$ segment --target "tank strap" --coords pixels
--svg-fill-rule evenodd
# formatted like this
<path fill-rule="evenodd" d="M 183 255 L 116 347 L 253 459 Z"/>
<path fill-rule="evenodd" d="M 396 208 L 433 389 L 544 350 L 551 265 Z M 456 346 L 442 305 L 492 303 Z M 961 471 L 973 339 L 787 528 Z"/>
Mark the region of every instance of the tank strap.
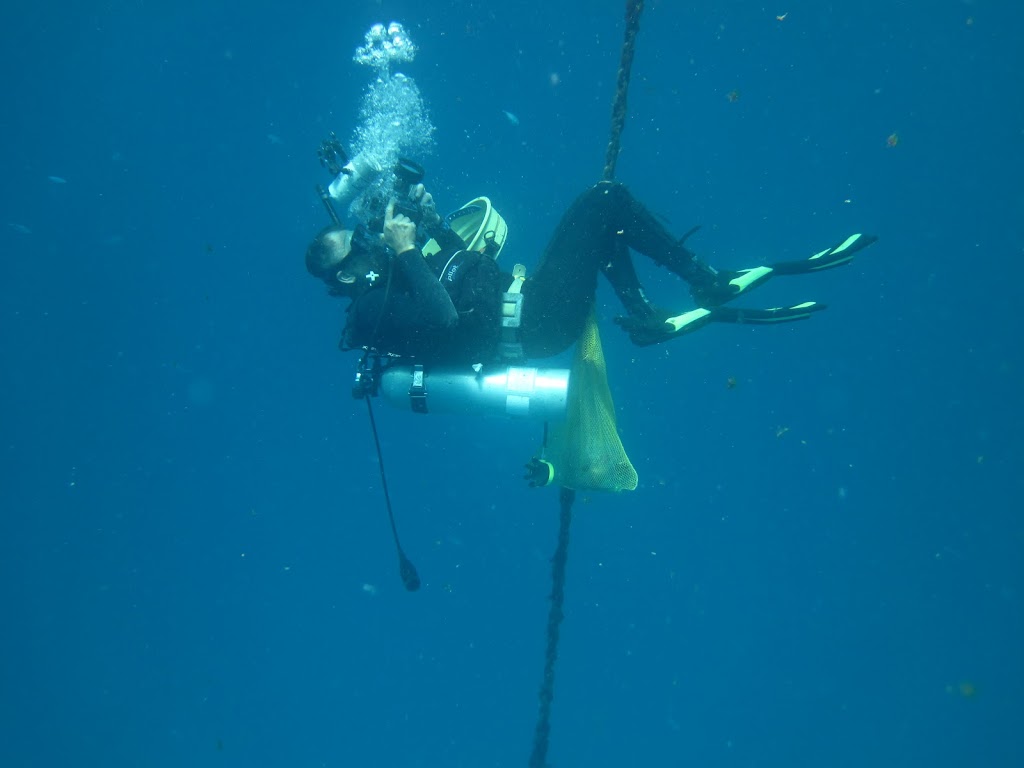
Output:
<path fill-rule="evenodd" d="M 511 360 L 523 360 L 523 352 L 519 333 L 521 324 L 523 295 L 521 291 L 526 277 L 526 267 L 521 264 L 516 264 L 513 269 L 513 280 L 507 291 L 502 294 L 502 336 L 499 350 L 502 357 Z"/>

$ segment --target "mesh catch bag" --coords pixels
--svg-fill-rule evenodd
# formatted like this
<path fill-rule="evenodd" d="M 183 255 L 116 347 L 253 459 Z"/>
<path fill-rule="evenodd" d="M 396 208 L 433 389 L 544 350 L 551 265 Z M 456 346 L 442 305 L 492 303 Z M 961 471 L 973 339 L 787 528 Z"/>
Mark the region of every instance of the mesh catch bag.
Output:
<path fill-rule="evenodd" d="M 555 483 L 574 490 L 600 490 L 611 491 L 634 490 L 638 483 L 638 476 L 627 455 L 617 432 L 614 405 L 607 379 L 606 365 L 595 316 L 592 312 L 577 343 L 569 384 L 566 420 L 552 429 L 547 454 L 555 468 Z"/>

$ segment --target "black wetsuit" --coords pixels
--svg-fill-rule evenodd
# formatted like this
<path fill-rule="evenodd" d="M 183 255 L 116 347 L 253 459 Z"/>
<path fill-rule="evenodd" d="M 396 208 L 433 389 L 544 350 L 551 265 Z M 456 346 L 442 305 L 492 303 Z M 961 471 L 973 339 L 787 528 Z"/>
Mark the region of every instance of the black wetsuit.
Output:
<path fill-rule="evenodd" d="M 474 251 L 467 251 L 463 242 L 455 233 L 447 230 L 434 238 L 442 245 L 442 251 L 425 259 L 420 249 L 413 249 L 392 258 L 390 284 L 387 275 L 381 275 L 374 286 L 356 298 L 350 305 L 342 342 L 344 348 L 374 347 L 379 351 L 410 357 L 424 363 L 486 363 L 495 360 L 500 339 L 501 295 L 512 281 L 511 275 L 503 275 L 494 259 Z"/>
<path fill-rule="evenodd" d="M 526 358 L 546 358 L 568 349 L 579 337 L 594 301 L 598 272 L 606 274 L 630 315 L 644 315 L 652 311 L 639 284 L 628 252 L 632 248 L 686 278 L 694 277 L 699 262 L 620 184 L 601 183 L 581 194 L 564 215 L 536 268 L 523 284 L 522 317 L 519 340 Z M 501 337 L 502 295 L 512 283 L 512 274 L 502 272 L 491 257 L 463 250 L 464 243 L 449 231 L 439 241 L 443 251 L 426 259 L 419 250 L 411 250 L 392 259 L 390 283 L 385 274 L 350 305 L 342 345 L 348 348 L 371 346 L 380 351 L 412 357 L 425 364 L 486 363 L 498 360 Z"/>

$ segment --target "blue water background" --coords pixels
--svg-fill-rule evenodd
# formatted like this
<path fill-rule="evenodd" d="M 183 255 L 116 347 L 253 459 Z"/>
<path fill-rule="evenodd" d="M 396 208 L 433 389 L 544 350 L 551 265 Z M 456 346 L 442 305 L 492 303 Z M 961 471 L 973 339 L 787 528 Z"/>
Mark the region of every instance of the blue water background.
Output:
<path fill-rule="evenodd" d="M 601 174 L 623 24 L 621 2 L 425 3 L 104 2 L 10 9 L 1 28 L 0 389 L 0 766 L 523 766 L 533 737 L 557 519 L 556 493 L 525 488 L 518 475 L 540 440 L 537 426 L 376 409 L 400 534 L 425 583 L 413 596 L 398 581 L 365 407 L 348 396 L 355 358 L 335 349 L 344 312 L 302 269 L 304 245 L 326 221 L 312 185 L 326 180 L 314 150 L 331 129 L 348 138 L 369 73 L 350 60 L 371 22 L 403 20 L 422 50 L 407 71 L 419 84 L 438 129 L 427 182 L 445 209 L 489 193 L 513 228 L 505 261 L 532 264 L 568 202 Z M 632 494 L 583 494 L 576 504 L 549 756 L 552 766 L 1023 765 L 1022 349 L 1017 287 L 1024 239 L 1024 117 L 1023 6 L 1015 2 L 681 3 L 653 0 L 644 10 L 618 176 L 678 233 L 702 224 L 689 245 L 721 268 L 804 257 L 860 230 L 882 238 L 842 271 L 777 281 L 757 292 L 755 306 L 816 299 L 831 307 L 808 322 L 774 328 L 718 326 L 659 347 L 636 349 L 611 322 L 615 298 L 602 288 L 599 309 L 621 433 L 642 481 Z M 659 304 L 689 307 L 684 284 L 644 263 L 642 275 Z"/>

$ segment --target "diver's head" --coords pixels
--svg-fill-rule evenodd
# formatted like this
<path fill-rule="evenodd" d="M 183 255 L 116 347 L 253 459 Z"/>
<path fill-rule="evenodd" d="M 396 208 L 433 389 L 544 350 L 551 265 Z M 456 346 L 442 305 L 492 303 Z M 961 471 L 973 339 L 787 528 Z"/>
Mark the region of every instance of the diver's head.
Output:
<path fill-rule="evenodd" d="M 337 226 L 330 226 L 321 231 L 306 250 L 306 267 L 310 274 L 324 282 L 333 294 L 354 297 L 371 287 L 386 274 L 388 256 L 386 247 L 380 239 L 371 235 L 364 227 L 359 226 L 352 230 Z"/>

